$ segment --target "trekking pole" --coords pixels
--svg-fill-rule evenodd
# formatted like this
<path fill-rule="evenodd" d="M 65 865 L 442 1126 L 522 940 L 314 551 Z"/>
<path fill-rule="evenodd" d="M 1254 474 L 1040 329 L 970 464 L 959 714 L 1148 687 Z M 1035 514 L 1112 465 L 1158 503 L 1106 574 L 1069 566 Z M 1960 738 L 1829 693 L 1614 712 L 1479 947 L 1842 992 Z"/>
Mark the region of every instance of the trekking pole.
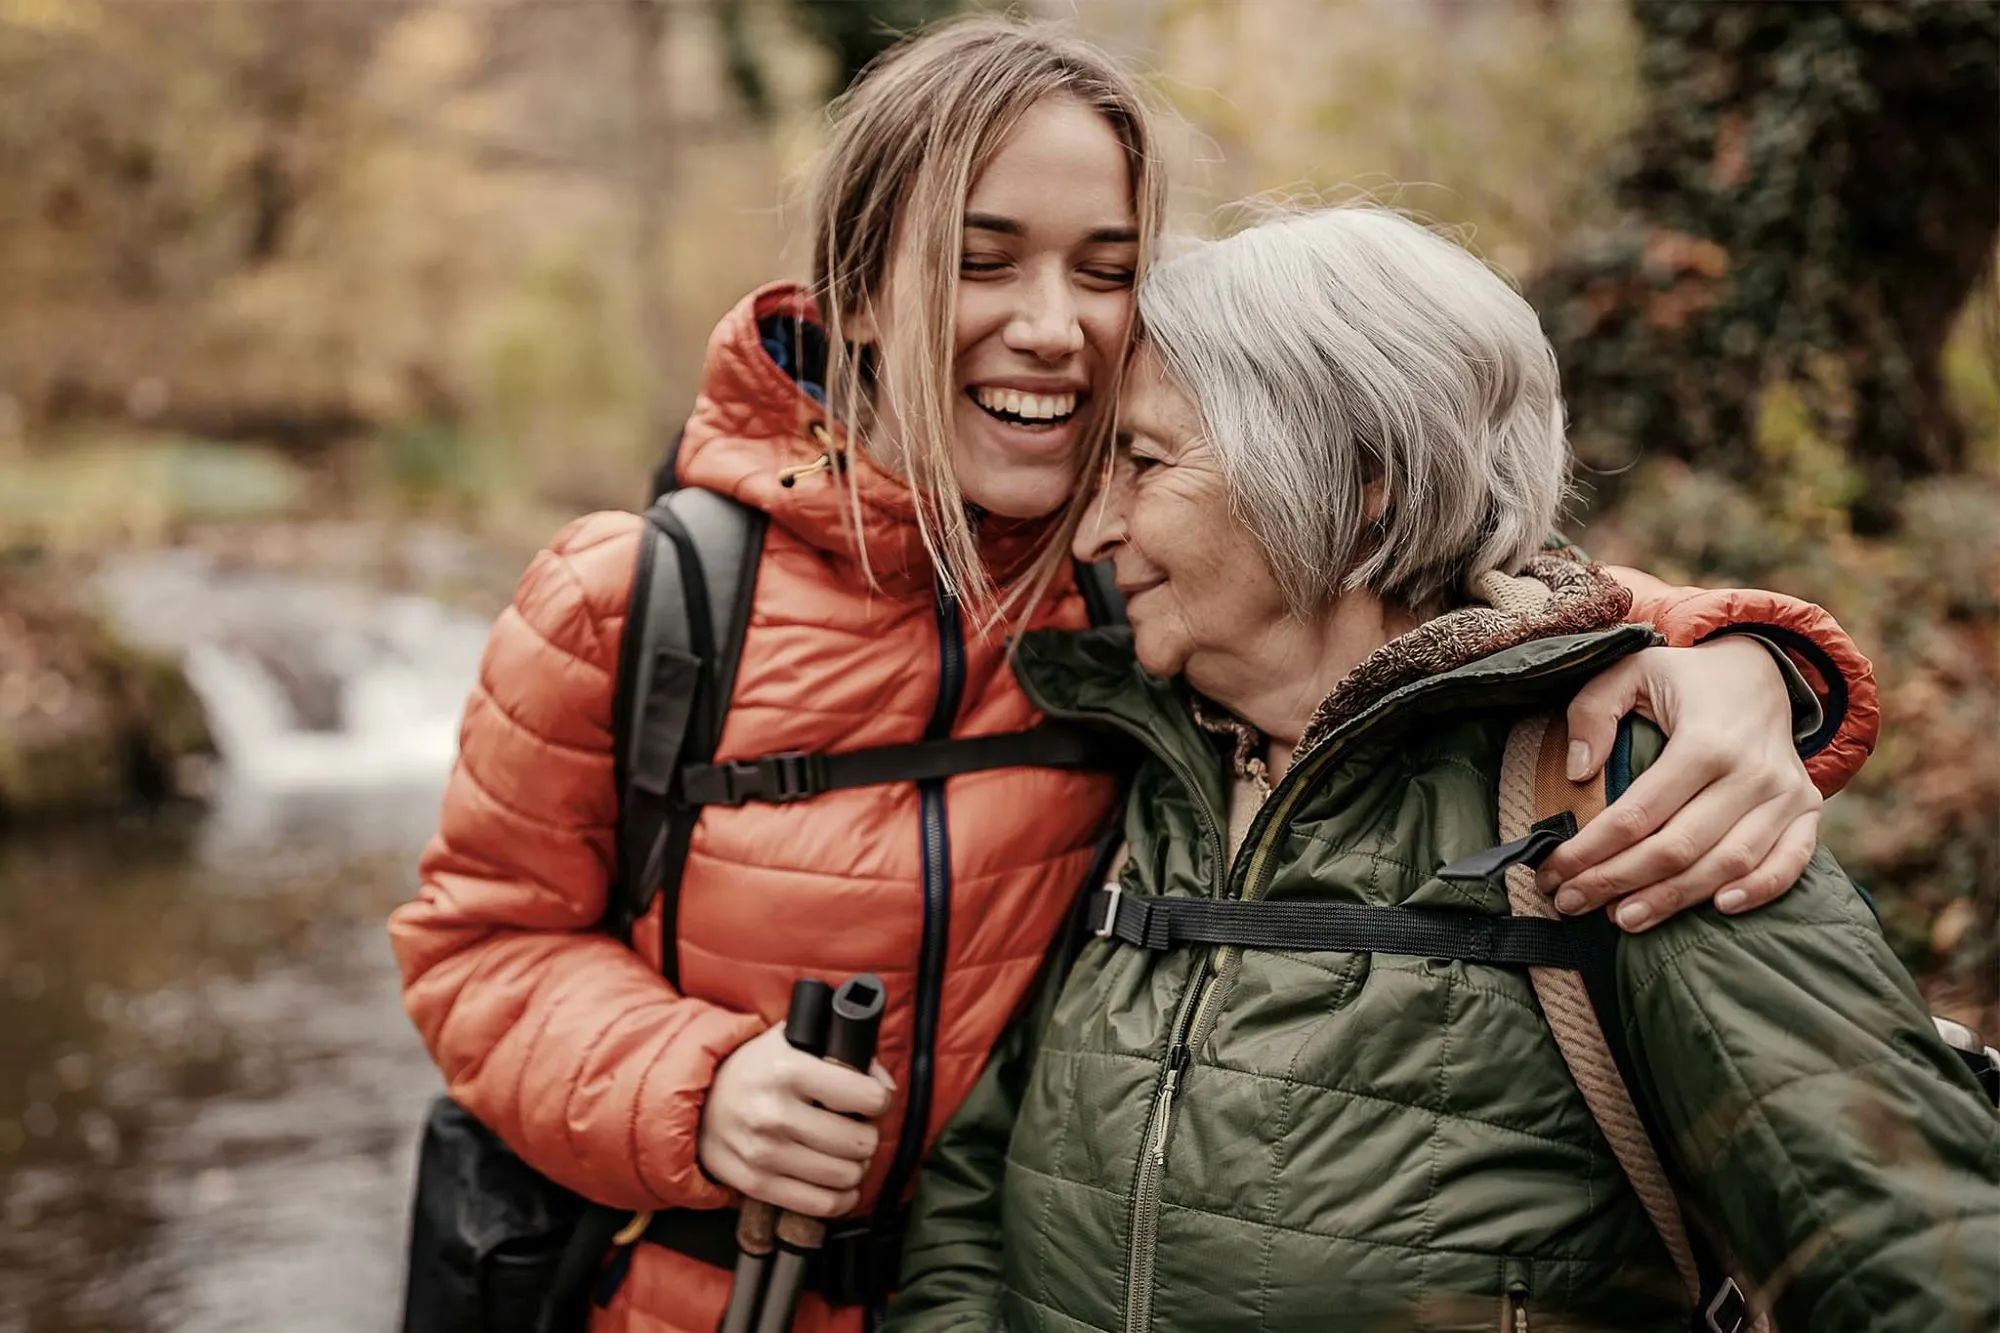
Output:
<path fill-rule="evenodd" d="M 752 1333 L 776 1246 L 778 1210 L 767 1202 L 746 1198 L 740 1212 L 736 1235 L 739 1253 L 725 1309 L 717 1333 Z M 785 1039 L 793 1048 L 815 1057 L 826 1054 L 835 992 L 825 981 L 804 977 L 794 984 L 785 1027 Z"/>
<path fill-rule="evenodd" d="M 825 1240 L 826 1221 L 786 1212 L 779 1216 L 776 1229 L 776 1252 L 755 1333 L 788 1333 L 804 1283 L 806 1265 Z M 834 994 L 824 1058 L 864 1074 L 872 1063 L 885 1003 L 885 991 L 880 979 L 871 974 L 861 974 L 842 984 Z"/>

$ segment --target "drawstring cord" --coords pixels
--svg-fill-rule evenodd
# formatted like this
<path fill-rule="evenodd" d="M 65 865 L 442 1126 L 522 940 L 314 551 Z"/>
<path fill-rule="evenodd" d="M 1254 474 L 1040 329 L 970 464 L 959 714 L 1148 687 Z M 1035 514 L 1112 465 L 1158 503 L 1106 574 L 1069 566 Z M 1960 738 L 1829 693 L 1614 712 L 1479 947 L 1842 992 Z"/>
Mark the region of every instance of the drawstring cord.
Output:
<path fill-rule="evenodd" d="M 780 485 L 787 488 L 793 487 L 799 480 L 830 469 L 837 469 L 840 461 L 834 448 L 830 432 L 820 423 L 814 422 L 810 428 L 812 438 L 821 448 L 822 452 L 809 463 L 790 466 L 780 470 L 778 478 Z"/>

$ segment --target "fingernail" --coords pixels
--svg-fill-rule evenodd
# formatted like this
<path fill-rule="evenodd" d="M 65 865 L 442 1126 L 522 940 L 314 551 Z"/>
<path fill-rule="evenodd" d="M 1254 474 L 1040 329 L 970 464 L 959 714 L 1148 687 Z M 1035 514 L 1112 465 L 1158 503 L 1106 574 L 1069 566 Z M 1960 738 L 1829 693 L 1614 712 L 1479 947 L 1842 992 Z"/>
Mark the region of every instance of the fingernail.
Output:
<path fill-rule="evenodd" d="M 1567 768 L 1568 779 L 1573 782 L 1581 781 L 1589 771 L 1590 754 L 1588 746 L 1580 740 L 1572 740 L 1568 745 Z"/>
<path fill-rule="evenodd" d="M 1729 889 L 1719 894 L 1716 899 L 1716 905 L 1721 912 L 1728 913 L 1738 911 L 1747 904 L 1747 891 L 1740 889 Z"/>
<path fill-rule="evenodd" d="M 1585 898 L 1581 892 L 1571 889 L 1564 889 L 1556 895 L 1555 904 L 1558 911 L 1567 914 L 1574 914 L 1582 911 L 1585 905 Z"/>
<path fill-rule="evenodd" d="M 1618 908 L 1616 914 L 1620 926 L 1628 931 L 1640 929 L 1652 920 L 1654 914 L 1650 905 L 1643 901 L 1629 901 Z"/>

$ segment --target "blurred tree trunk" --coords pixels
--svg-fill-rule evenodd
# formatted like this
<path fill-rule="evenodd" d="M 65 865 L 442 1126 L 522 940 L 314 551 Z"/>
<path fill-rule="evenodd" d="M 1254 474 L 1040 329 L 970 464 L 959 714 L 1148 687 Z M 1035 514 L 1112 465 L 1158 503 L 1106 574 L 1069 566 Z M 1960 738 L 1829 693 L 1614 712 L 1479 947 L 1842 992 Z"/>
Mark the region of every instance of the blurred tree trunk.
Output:
<path fill-rule="evenodd" d="M 866 65 L 909 33 L 926 24 L 948 16 L 959 9 L 959 0 L 793 0 L 794 8 L 805 30 L 833 54 L 836 64 L 829 95 L 835 95 L 847 88 Z"/>
<path fill-rule="evenodd" d="M 1774 384 L 1798 390 L 1818 431 L 1842 446 L 1858 478 L 1851 515 L 1863 531 L 1889 527 L 1906 481 L 1963 467 L 1966 440 L 1945 399 L 1940 355 L 1956 314 L 1990 271 L 2000 210 L 2000 7 L 1947 0 L 1772 4 L 1637 0 L 1645 113 L 1628 149 L 1618 192 L 1628 215 L 1618 230 L 1588 238 L 1530 288 L 1561 355 L 1578 453 L 1585 463 L 1613 467 L 1641 451 L 1673 455 L 1754 483 L 1765 468 L 1754 443 L 1760 402 Z"/>
<path fill-rule="evenodd" d="M 630 178 L 632 218 L 632 263 L 637 317 L 645 364 L 645 446 L 648 451 L 663 448 L 679 424 L 674 383 L 678 368 L 670 301 L 665 286 L 667 206 L 673 175 L 673 131 L 671 93 L 663 66 L 669 28 L 671 0 L 626 0 L 630 45 Z"/>

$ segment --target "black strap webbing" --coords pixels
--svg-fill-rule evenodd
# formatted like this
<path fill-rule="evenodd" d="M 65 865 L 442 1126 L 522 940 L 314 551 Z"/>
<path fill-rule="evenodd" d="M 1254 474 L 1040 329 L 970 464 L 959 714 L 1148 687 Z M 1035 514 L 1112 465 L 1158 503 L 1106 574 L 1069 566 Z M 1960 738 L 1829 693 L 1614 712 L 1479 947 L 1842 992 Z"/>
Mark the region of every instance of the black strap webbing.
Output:
<path fill-rule="evenodd" d="M 1248 901 L 1153 897 L 1100 888 L 1090 897 L 1089 920 L 1096 935 L 1159 951 L 1182 944 L 1227 945 L 1269 949 L 1377 952 L 1512 966 L 1548 966 L 1577 969 L 1584 965 L 1578 939 L 1564 921 L 1484 915 L 1480 913 L 1320 901 Z"/>
<path fill-rule="evenodd" d="M 895 1290 L 908 1214 L 900 1209 L 888 1227 L 877 1227 L 854 1219 L 829 1221 L 824 1245 L 807 1264 L 806 1286 L 836 1307 L 867 1306 L 884 1299 Z M 644 1233 L 644 1239 L 725 1271 L 734 1267 L 739 1252 L 736 1239 L 737 1210 L 673 1210 L 657 1212 Z"/>
<path fill-rule="evenodd" d="M 829 791 L 888 783 L 942 778 L 960 774 L 1013 767 L 1076 769 L 1113 769 L 1121 766 L 1128 747 L 1108 733 L 1057 723 L 1046 723 L 1028 730 L 977 737 L 946 738 L 825 755 L 788 752 L 748 761 L 685 765 L 681 771 L 681 798 L 689 805 L 739 805 L 748 802 L 787 803 Z"/>

